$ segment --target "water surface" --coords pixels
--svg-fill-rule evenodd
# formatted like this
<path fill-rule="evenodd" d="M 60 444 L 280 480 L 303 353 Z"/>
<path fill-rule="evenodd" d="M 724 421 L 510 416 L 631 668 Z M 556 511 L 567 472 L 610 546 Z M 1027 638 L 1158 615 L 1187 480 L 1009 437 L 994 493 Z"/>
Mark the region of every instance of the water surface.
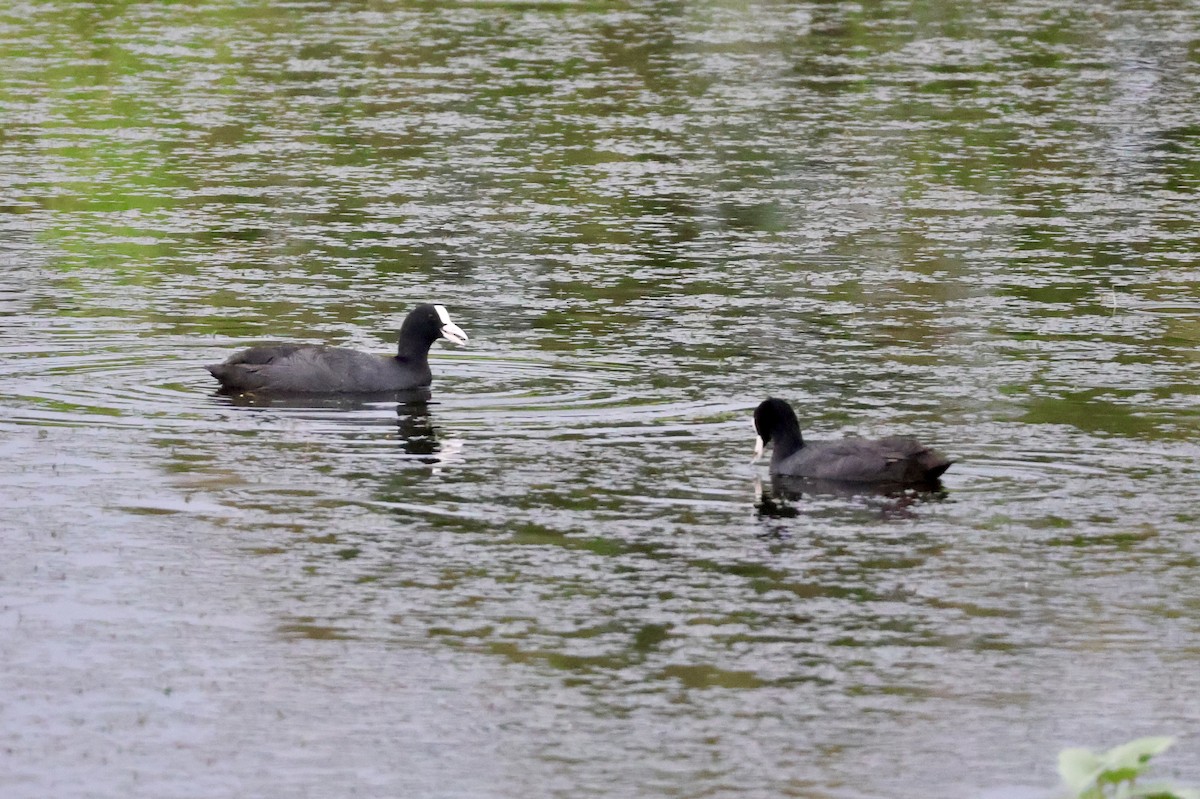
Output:
<path fill-rule="evenodd" d="M 0 487 L 6 560 L 0 568 L 0 770 L 5 796 L 595 796 L 1012 797 L 1053 787 L 1055 752 L 1068 745 L 1109 746 L 1144 733 L 1182 736 L 1161 772 L 1200 783 L 1200 589 L 1197 584 L 1200 279 L 1200 12 L 1190 3 L 544 3 L 212 2 L 194 4 L 13 2 L 0 11 Z M 274 402 L 220 397 L 202 365 L 265 338 L 316 341 L 385 351 L 409 306 L 439 300 L 473 339 L 470 349 L 435 348 L 431 401 Z M 792 400 L 813 437 L 913 433 L 958 459 L 938 496 L 780 495 L 750 459 L 750 410 L 768 393 Z"/>

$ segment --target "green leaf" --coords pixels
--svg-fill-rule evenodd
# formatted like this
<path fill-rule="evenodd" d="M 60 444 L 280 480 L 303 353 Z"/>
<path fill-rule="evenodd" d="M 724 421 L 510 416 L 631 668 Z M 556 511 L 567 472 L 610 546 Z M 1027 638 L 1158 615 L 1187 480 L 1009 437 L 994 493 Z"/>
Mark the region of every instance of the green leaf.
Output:
<path fill-rule="evenodd" d="M 1129 794 L 1129 799 L 1200 799 L 1200 790 L 1178 786 L 1169 782 L 1156 782 L 1136 786 Z"/>
<path fill-rule="evenodd" d="M 1096 754 L 1085 748 L 1074 747 L 1062 750 L 1058 757 L 1058 771 L 1061 778 L 1074 795 L 1078 796 L 1095 785 L 1097 778 L 1104 772 L 1104 764 Z"/>
<path fill-rule="evenodd" d="M 1144 769 L 1151 758 L 1171 747 L 1175 739 L 1167 736 L 1152 736 L 1134 740 L 1110 749 L 1099 757 L 1104 770 L 1098 781 L 1112 783 L 1135 779 Z"/>

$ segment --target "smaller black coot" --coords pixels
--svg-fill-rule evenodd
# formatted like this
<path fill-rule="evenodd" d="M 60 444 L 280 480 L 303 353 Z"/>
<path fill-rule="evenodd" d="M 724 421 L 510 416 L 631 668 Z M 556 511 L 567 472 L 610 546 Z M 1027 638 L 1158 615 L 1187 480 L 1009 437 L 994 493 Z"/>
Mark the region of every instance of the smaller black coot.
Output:
<path fill-rule="evenodd" d="M 754 415 L 754 424 L 758 437 L 754 460 L 759 459 L 766 444 L 774 442 L 770 468 L 771 475 L 777 475 L 849 483 L 912 485 L 934 484 L 953 462 L 945 456 L 909 437 L 890 437 L 879 439 L 863 439 L 849 438 L 838 441 L 804 442 L 796 415 L 788 402 L 769 397 L 756 408 Z"/>
<path fill-rule="evenodd" d="M 206 369 L 219 381 L 223 392 L 255 392 L 291 394 L 369 393 L 403 391 L 430 385 L 432 378 L 428 357 L 429 349 L 436 340 L 443 338 L 458 344 L 466 344 L 469 336 L 452 322 L 443 305 L 424 304 L 413 309 L 405 319 L 399 332 L 398 352 L 395 356 L 379 355 L 331 346 L 286 343 L 255 346 L 237 353 L 222 363 L 207 365 Z"/>

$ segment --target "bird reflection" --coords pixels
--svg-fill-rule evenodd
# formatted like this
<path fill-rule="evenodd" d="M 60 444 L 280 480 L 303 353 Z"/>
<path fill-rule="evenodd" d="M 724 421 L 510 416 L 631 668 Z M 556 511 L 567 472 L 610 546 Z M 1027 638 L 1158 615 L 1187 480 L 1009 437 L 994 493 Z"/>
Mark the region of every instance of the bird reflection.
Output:
<path fill-rule="evenodd" d="M 397 402 L 399 407 L 412 405 L 427 404 L 431 398 L 431 391 L 428 386 L 410 390 L 369 393 L 318 394 L 292 393 L 263 393 L 228 391 L 218 389 L 211 395 L 226 404 L 238 407 L 333 410 L 360 410 L 392 401 Z"/>
<path fill-rule="evenodd" d="M 436 463 L 441 460 L 437 455 L 440 448 L 428 403 L 424 402 L 398 402 L 396 408 L 396 422 L 398 438 L 402 448 L 407 454 L 419 457 L 423 462 Z"/>
<path fill-rule="evenodd" d="M 423 463 L 440 464 L 450 459 L 461 449 L 462 443 L 455 439 L 439 443 L 430 408 L 431 391 L 427 386 L 409 391 L 360 394 L 323 395 L 319 394 L 268 394 L 215 392 L 213 396 L 221 403 L 237 407 L 260 410 L 284 410 L 291 416 L 305 417 L 362 428 L 351 432 L 351 436 L 379 435 L 377 425 L 384 421 L 373 415 L 366 420 L 357 411 L 376 411 L 394 402 L 396 439 L 404 453 Z"/>
<path fill-rule="evenodd" d="M 757 517 L 784 519 L 798 517 L 801 512 L 801 504 L 807 497 L 811 500 L 823 497 L 860 498 L 867 506 L 876 508 L 883 518 L 916 518 L 915 508 L 922 502 L 943 500 L 947 494 L 938 481 L 915 486 L 851 483 L 776 475 L 772 475 L 770 486 L 764 486 L 760 478 L 755 478 L 755 509 Z"/>

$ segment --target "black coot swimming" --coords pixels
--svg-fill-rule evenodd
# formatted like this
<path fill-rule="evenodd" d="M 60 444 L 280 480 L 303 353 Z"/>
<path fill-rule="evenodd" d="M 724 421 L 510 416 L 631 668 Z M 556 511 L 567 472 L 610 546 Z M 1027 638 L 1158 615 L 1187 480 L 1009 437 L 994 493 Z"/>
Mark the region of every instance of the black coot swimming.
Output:
<path fill-rule="evenodd" d="M 444 306 L 425 303 L 412 310 L 405 319 L 399 332 L 398 352 L 395 356 L 379 355 L 343 348 L 319 345 L 283 343 L 259 345 L 234 354 L 226 361 L 204 367 L 220 382 L 223 392 L 256 392 L 290 394 L 310 394 L 371 393 L 405 391 L 429 385 L 432 379 L 428 358 L 429 349 L 436 340 L 443 338 L 458 344 L 467 344 L 468 335 L 452 322 Z"/>
<path fill-rule="evenodd" d="M 849 438 L 838 441 L 804 442 L 796 415 L 788 402 L 769 397 L 756 408 L 754 415 L 754 424 L 758 437 L 754 460 L 759 459 L 766 444 L 773 442 L 773 452 L 770 465 L 771 475 L 845 483 L 911 485 L 933 485 L 952 463 L 945 456 L 909 437 L 890 437 L 879 439 L 863 439 Z"/>

